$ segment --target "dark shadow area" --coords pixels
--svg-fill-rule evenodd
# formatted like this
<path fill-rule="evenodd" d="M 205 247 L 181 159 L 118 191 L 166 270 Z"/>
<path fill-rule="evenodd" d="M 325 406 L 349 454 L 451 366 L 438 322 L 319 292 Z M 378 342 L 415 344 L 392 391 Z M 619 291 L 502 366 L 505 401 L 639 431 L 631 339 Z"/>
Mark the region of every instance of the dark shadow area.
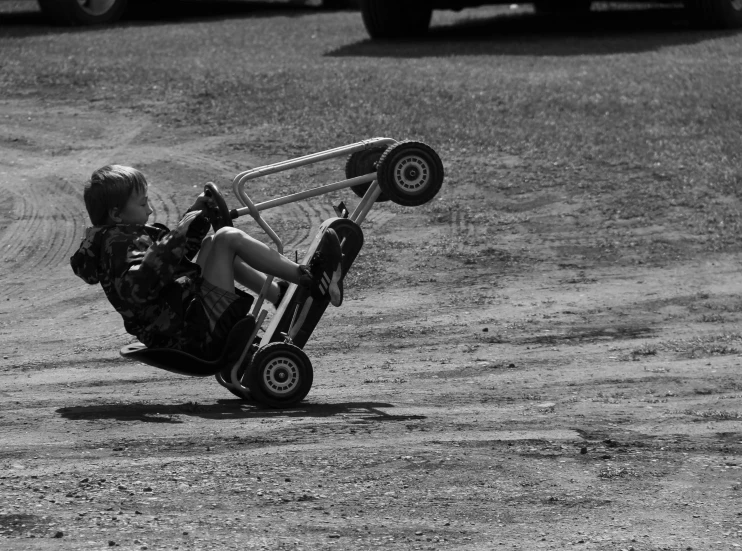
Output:
<path fill-rule="evenodd" d="M 98 31 L 102 28 L 114 28 L 168 24 L 173 23 L 187 24 L 213 20 L 299 16 L 320 11 L 330 11 L 303 3 L 282 3 L 257 1 L 201 0 L 165 0 L 161 2 L 143 0 L 138 2 L 132 2 L 121 20 L 114 24 L 105 26 L 81 26 L 71 27 L 54 25 L 37 7 L 16 11 L 0 12 L 0 35 L 18 37 L 49 34 Z"/>
<path fill-rule="evenodd" d="M 339 48 L 326 54 L 331 57 L 385 57 L 408 58 L 469 56 L 481 55 L 542 56 L 610 55 L 620 53 L 636 53 L 657 50 L 664 47 L 696 43 L 710 39 L 736 34 L 740 31 L 700 31 L 692 27 L 682 7 L 664 7 L 595 11 L 580 17 L 569 19 L 532 13 L 504 14 L 490 17 L 463 20 L 450 25 L 432 27 L 427 35 L 418 39 L 391 41 L 373 41 L 369 39 Z"/>
<path fill-rule="evenodd" d="M 323 418 L 343 415 L 347 417 L 349 423 L 359 423 L 420 420 L 426 417 L 417 415 L 389 415 L 378 408 L 393 408 L 393 404 L 368 402 L 329 404 L 302 403 L 292 409 L 278 409 L 266 408 L 254 403 L 234 400 L 220 400 L 211 404 L 203 404 L 191 402 L 180 404 L 117 404 L 60 408 L 56 412 L 65 419 L 74 420 L 114 420 L 128 422 L 169 423 L 177 424 L 182 422 L 178 417 L 184 415 L 216 420 L 281 418 L 292 417 Z"/>

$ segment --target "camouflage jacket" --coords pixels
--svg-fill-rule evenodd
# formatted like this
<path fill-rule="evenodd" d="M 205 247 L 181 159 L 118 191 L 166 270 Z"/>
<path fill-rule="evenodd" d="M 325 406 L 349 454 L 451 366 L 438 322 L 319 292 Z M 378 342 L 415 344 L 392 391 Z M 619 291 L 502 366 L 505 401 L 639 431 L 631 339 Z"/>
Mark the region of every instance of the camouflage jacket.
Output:
<path fill-rule="evenodd" d="M 127 331 L 149 347 L 160 346 L 180 348 L 188 337 L 183 332 L 185 310 L 195 294 L 200 276 L 200 267 L 192 261 L 209 229 L 208 219 L 202 215 L 192 222 L 186 235 L 177 234 L 161 224 L 147 225 L 112 225 L 87 228 L 80 247 L 70 260 L 73 272 L 89 284 L 100 283 L 109 301 L 122 317 Z"/>

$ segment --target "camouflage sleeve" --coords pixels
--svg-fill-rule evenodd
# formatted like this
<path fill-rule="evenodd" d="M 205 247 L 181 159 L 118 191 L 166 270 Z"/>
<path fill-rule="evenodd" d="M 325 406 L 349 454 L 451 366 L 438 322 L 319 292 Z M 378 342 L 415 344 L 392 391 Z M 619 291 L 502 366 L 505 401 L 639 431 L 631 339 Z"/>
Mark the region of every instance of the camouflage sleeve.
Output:
<path fill-rule="evenodd" d="M 210 228 L 210 222 L 207 216 L 201 215 L 191 222 L 186 235 L 186 247 L 185 257 L 191 261 L 200 249 L 202 241 L 207 234 Z M 186 213 L 191 212 L 190 208 Z"/>
<path fill-rule="evenodd" d="M 108 243 L 106 252 L 109 260 L 114 287 L 121 298 L 134 304 L 141 305 L 154 301 L 165 286 L 173 281 L 178 265 L 186 252 L 186 237 L 174 232 L 168 232 L 155 241 L 146 235 L 132 236 L 123 236 Z"/>

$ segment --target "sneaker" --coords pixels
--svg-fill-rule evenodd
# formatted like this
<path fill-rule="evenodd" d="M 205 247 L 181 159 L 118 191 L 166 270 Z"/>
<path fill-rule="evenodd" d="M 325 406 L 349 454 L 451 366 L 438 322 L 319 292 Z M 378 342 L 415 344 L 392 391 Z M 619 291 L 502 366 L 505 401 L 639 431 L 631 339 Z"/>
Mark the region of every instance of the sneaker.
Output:
<path fill-rule="evenodd" d="M 310 271 L 313 277 L 312 295 L 322 299 L 328 294 L 332 305 L 337 307 L 341 305 L 343 300 L 342 271 L 342 251 L 339 238 L 334 230 L 329 227 L 325 232 L 318 248 L 310 262 Z"/>

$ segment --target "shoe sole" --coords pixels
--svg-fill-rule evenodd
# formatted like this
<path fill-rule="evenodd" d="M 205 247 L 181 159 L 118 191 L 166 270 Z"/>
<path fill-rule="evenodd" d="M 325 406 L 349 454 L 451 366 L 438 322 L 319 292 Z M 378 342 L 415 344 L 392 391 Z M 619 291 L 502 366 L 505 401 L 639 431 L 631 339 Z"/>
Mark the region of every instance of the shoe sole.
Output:
<path fill-rule="evenodd" d="M 326 291 L 330 297 L 330 302 L 333 306 L 337 307 L 341 305 L 343 300 L 343 292 L 340 286 L 340 282 L 342 279 L 342 251 L 337 234 L 330 227 L 325 234 L 334 235 L 334 241 L 338 244 L 337 249 L 334 253 L 339 257 L 339 262 L 331 277 L 324 271 L 320 285 L 323 295 Z"/>
<path fill-rule="evenodd" d="M 343 300 L 343 292 L 340 286 L 340 284 L 342 277 L 342 266 L 339 264 L 337 268 L 333 274 L 329 287 L 330 301 L 333 306 L 337 307 L 341 305 Z"/>
<path fill-rule="evenodd" d="M 342 269 L 340 265 L 334 272 L 332 276 L 329 276 L 327 272 L 323 272 L 321 280 L 319 284 L 319 288 L 322 294 L 329 294 L 331 304 L 336 307 L 342 305 L 343 294 L 339 283 L 342 277 Z"/>

